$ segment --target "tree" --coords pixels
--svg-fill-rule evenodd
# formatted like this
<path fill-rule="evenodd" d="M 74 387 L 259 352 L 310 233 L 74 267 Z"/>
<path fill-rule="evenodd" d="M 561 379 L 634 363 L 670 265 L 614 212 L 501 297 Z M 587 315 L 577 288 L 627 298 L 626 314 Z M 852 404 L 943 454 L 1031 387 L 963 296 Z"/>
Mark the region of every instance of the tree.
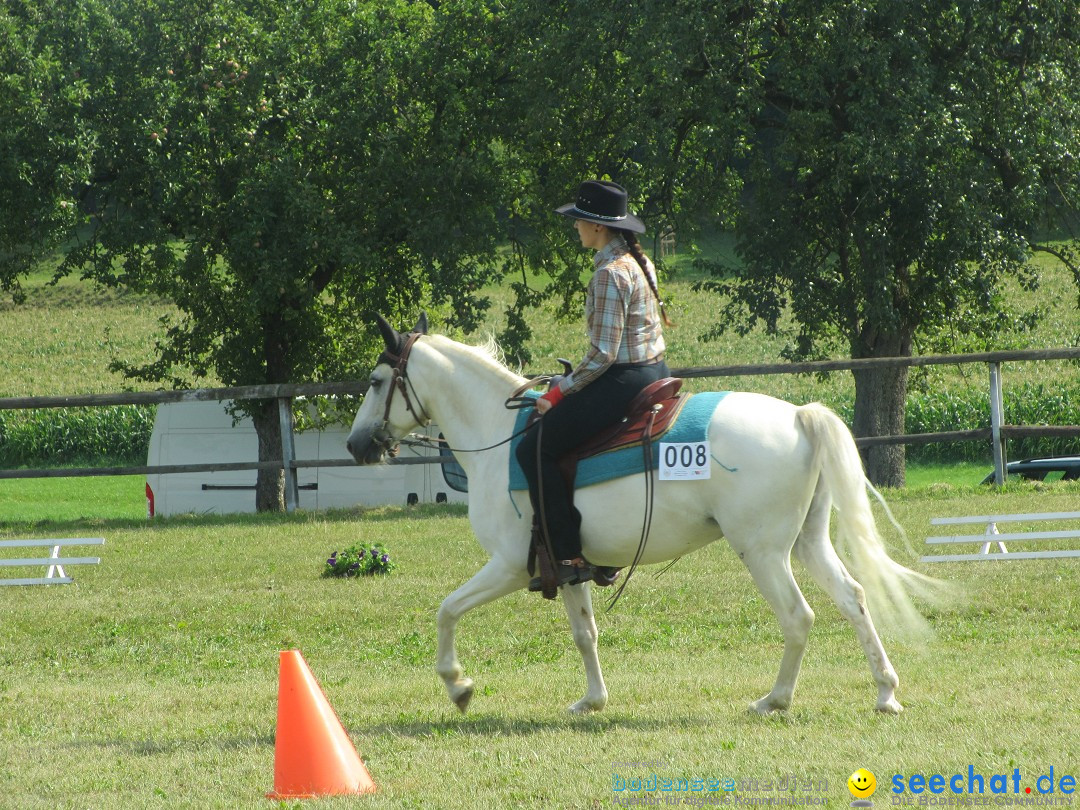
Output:
<path fill-rule="evenodd" d="M 95 164 L 98 197 L 108 201 L 95 212 L 92 238 L 68 255 L 64 268 L 104 283 L 168 296 L 182 312 L 157 343 L 157 359 L 145 366 L 120 365 L 132 377 L 184 386 L 211 372 L 228 385 L 344 379 L 367 371 L 378 349 L 363 326 L 373 310 L 392 316 L 418 308 L 422 299 L 448 303 L 450 323 L 472 326 L 484 305 L 472 291 L 490 277 L 496 243 L 497 155 L 476 139 L 461 85 L 434 71 L 439 19 L 430 6 L 408 2 L 291 4 L 227 2 L 223 0 L 85 0 L 94 34 L 86 50 L 84 73 L 94 91 L 91 103 L 101 146 Z M 246 404 L 258 431 L 260 460 L 280 460 L 280 435 L 274 403 Z M 282 508 L 282 476 L 260 473 L 257 500 L 259 509 Z"/>
<path fill-rule="evenodd" d="M 54 249 L 77 222 L 76 196 L 85 181 L 92 142 L 80 114 L 88 89 L 86 81 L 62 58 L 57 21 L 62 18 L 54 3 L 25 0 L 5 0 L 0 5 L 0 288 L 18 302 L 23 298 L 19 279 L 40 259 Z"/>
<path fill-rule="evenodd" d="M 505 349 L 517 351 L 528 332 L 523 310 L 557 298 L 561 314 L 578 316 L 581 304 L 581 276 L 589 261 L 552 207 L 569 199 L 582 179 L 609 176 L 626 185 L 633 195 L 633 207 L 645 219 L 654 238 L 670 225 L 689 237 L 704 219 L 716 224 L 733 221 L 742 180 L 736 168 L 752 134 L 748 108 L 762 79 L 761 44 L 773 10 L 770 3 L 643 0 L 621 4 L 616 14 L 608 6 L 564 0 L 525 0 L 506 5 L 490 25 L 494 54 L 503 69 L 492 81 L 492 133 L 509 153 L 510 184 L 518 191 L 508 217 L 507 233 L 514 250 L 504 269 L 517 293 L 517 303 L 508 314 L 510 328 L 501 337 Z M 529 271 L 550 275 L 554 283 L 537 290 Z"/>
<path fill-rule="evenodd" d="M 1077 197 L 1080 100 L 1076 87 L 1080 18 L 1075 4 L 1064 0 L 978 4 L 971 2 L 787 2 L 773 34 L 749 182 L 748 208 L 737 233 L 742 262 L 731 282 L 717 284 L 735 297 L 726 317 L 778 329 L 781 314 L 788 306 L 798 325 L 791 357 L 814 357 L 838 337 L 855 357 L 909 356 L 917 342 L 939 348 L 961 335 L 985 338 L 1014 325 L 1000 297 L 1003 278 L 1015 274 L 1031 287 L 1039 282 L 1031 259 L 1041 228 Z M 885 368 L 856 372 L 855 433 L 862 436 L 903 433 L 907 369 Z M 903 484 L 903 447 L 886 445 L 864 453 L 871 481 L 889 485 Z"/>

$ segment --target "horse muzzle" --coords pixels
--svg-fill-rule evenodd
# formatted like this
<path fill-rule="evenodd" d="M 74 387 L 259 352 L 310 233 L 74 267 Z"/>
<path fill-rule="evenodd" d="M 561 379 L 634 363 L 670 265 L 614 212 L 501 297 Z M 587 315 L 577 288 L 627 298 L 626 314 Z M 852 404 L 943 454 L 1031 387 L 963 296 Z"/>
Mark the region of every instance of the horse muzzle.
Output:
<path fill-rule="evenodd" d="M 346 443 L 347 449 L 359 465 L 371 465 L 383 463 L 388 455 L 396 455 L 396 442 L 388 432 L 382 429 L 362 430 L 353 431 Z"/>

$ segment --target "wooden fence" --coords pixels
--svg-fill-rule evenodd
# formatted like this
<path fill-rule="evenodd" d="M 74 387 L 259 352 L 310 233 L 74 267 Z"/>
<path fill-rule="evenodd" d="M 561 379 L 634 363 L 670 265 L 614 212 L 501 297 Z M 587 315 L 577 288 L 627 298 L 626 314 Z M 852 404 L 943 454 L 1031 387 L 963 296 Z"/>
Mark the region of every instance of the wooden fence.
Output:
<path fill-rule="evenodd" d="M 298 397 L 365 394 L 367 382 L 345 382 L 246 386 L 185 390 L 66 396 L 0 398 L 0 410 L 127 405 L 153 405 L 176 402 L 260 399 L 277 399 L 282 429 L 282 457 L 280 461 L 145 466 L 0 470 L 0 479 L 165 474 L 187 472 L 284 469 L 287 509 L 295 509 L 298 501 L 296 469 L 308 467 L 346 466 L 354 463 L 348 460 L 296 460 L 294 446 L 293 400 Z M 923 444 L 947 441 L 990 440 L 993 451 L 996 484 L 1005 483 L 1006 441 L 1010 438 L 1049 436 L 1058 437 L 1080 437 L 1080 426 L 1015 426 L 1003 424 L 1001 369 L 1003 363 L 1058 360 L 1080 360 L 1080 347 L 1042 350 L 1024 350 L 981 353 L 757 365 L 673 368 L 672 375 L 685 378 L 725 377 L 828 372 L 902 366 L 912 367 L 985 363 L 989 371 L 990 428 L 973 430 L 856 438 L 859 447 L 881 444 Z M 444 459 L 393 459 L 390 463 L 447 463 Z"/>

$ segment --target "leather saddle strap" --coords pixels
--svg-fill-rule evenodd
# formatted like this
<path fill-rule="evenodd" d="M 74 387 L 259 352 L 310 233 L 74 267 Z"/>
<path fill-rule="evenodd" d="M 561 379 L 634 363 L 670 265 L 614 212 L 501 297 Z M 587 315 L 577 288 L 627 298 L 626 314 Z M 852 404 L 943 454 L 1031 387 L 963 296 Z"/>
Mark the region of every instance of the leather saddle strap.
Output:
<path fill-rule="evenodd" d="M 543 439 L 543 427 L 544 421 L 541 416 L 536 426 L 537 434 L 537 516 L 537 530 L 535 534 L 539 541 L 536 545 L 541 581 L 541 593 L 545 599 L 554 599 L 557 593 L 557 580 L 555 572 L 555 556 L 553 552 L 544 503 L 544 494 L 542 456 L 540 450 Z"/>
<path fill-rule="evenodd" d="M 642 531 L 635 557 L 622 581 L 606 607 L 606 611 L 612 610 L 625 589 L 628 582 L 636 570 L 641 559 L 650 533 L 655 491 L 652 473 L 651 433 L 656 416 L 662 406 L 654 405 L 650 411 L 642 439 L 642 444 L 644 455 L 644 474 L 646 494 L 645 499 L 645 508 Z"/>

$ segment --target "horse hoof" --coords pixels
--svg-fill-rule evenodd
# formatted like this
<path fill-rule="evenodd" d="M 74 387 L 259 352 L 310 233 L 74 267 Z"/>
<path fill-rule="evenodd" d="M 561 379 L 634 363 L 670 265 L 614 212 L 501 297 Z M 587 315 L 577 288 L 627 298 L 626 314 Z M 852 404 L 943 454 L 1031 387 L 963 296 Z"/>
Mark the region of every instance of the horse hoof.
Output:
<path fill-rule="evenodd" d="M 606 704 L 606 698 L 599 700 L 595 700 L 588 698 L 584 698 L 568 707 L 569 713 L 576 715 L 582 715 L 601 711 Z"/>
<path fill-rule="evenodd" d="M 474 688 L 472 680 L 466 680 L 458 690 L 456 695 L 452 697 L 453 702 L 462 713 L 466 712 L 469 704 L 474 693 Z"/>
<path fill-rule="evenodd" d="M 876 707 L 876 711 L 884 714 L 895 715 L 899 715 L 903 710 L 903 706 L 894 698 L 891 697 L 886 700 L 880 701 Z"/>
<path fill-rule="evenodd" d="M 788 708 L 788 704 L 780 704 L 772 699 L 771 694 L 749 704 L 748 710 L 760 716 L 766 716 L 783 712 Z"/>

